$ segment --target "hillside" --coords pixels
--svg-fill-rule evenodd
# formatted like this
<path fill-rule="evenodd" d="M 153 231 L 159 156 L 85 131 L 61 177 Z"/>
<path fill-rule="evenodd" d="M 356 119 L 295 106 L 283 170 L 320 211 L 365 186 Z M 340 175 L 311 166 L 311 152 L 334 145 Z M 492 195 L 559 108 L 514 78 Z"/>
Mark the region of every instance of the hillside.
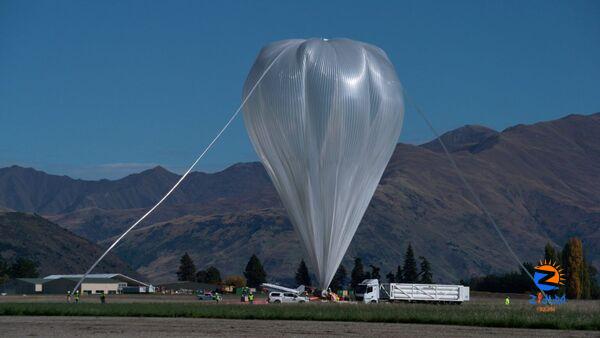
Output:
<path fill-rule="evenodd" d="M 480 126 L 467 126 L 448 132 L 442 136 L 460 167 L 478 192 L 518 254 L 525 260 L 537 261 L 546 242 L 562 246 L 569 236 L 579 236 L 584 240 L 589 258 L 596 266 L 600 264 L 600 114 L 586 116 L 570 115 L 562 119 L 530 125 L 519 125 L 499 132 Z M 289 279 L 302 255 L 297 238 L 260 163 L 237 164 L 216 174 L 193 173 L 168 203 L 118 247 L 117 253 L 141 272 L 157 280 L 173 280 L 177 260 L 184 251 L 190 252 L 200 268 L 212 263 L 227 273 L 239 273 L 252 253 L 258 253 L 272 277 Z M 399 263 L 408 242 L 412 242 L 417 255 L 425 255 L 432 263 L 436 277 L 441 281 L 456 281 L 474 274 L 517 269 L 497 235 L 471 200 L 438 144 L 431 142 L 420 146 L 399 144 L 345 258 L 347 268 L 353 256 L 361 256 L 370 264 L 380 265 L 384 274 Z M 0 170 L 0 205 L 17 210 L 26 206 L 49 217 L 54 221 L 87 238 L 107 244 L 107 239 L 116 235 L 164 193 L 177 176 L 159 167 L 115 181 L 84 181 L 43 174 L 30 169 L 12 167 Z M 37 180 L 38 184 L 29 184 L 29 178 Z M 41 186 L 42 194 L 34 189 Z"/>
<path fill-rule="evenodd" d="M 0 256 L 9 261 L 17 257 L 25 257 L 38 262 L 39 266 L 38 270 L 42 276 L 50 274 L 81 273 L 88 268 L 101 253 L 101 249 L 95 244 L 88 241 L 37 215 L 28 214 L 17 212 L 0 212 Z M 113 254 L 109 254 L 103 262 L 98 266 L 97 271 L 102 272 L 121 272 L 131 275 L 136 275 L 127 264 Z"/>

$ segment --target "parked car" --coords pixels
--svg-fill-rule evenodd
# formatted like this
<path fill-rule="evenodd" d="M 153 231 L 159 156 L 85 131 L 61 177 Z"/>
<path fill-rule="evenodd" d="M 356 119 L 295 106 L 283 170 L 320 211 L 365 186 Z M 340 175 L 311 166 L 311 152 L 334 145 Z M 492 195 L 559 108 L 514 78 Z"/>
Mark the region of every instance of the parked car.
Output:
<path fill-rule="evenodd" d="M 199 292 L 197 295 L 197 299 L 200 300 L 204 300 L 208 301 L 211 300 L 215 300 L 213 293 L 209 291 L 202 291 L 204 292 Z"/>
<path fill-rule="evenodd" d="M 284 292 L 270 292 L 268 298 L 267 302 L 272 303 L 304 303 L 309 301 L 308 297 L 292 293 Z"/>

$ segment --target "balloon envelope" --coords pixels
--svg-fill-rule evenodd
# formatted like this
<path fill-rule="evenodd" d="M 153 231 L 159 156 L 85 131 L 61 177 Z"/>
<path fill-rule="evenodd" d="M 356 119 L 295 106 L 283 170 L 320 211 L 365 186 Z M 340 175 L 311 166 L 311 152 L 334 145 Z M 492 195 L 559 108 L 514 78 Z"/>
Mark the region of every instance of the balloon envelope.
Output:
<path fill-rule="evenodd" d="M 244 121 L 251 140 L 258 155 L 274 184 L 312 264 L 321 289 L 328 287 L 355 233 L 395 147 L 401 131 L 404 111 L 402 89 L 394 68 L 384 52 L 373 45 L 346 39 L 281 40 L 264 47 L 258 56 L 244 84 L 244 98 L 269 66 L 273 64 L 244 106 Z"/>

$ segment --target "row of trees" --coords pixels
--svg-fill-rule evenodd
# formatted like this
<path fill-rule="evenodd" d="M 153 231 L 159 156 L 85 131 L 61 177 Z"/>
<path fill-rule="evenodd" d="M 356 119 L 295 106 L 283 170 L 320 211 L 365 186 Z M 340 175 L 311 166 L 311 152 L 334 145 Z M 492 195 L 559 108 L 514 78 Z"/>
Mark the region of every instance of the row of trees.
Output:
<path fill-rule="evenodd" d="M 477 277 L 473 277 L 468 281 L 461 280 L 459 284 L 469 285 L 472 290 L 492 292 L 517 293 L 534 292 L 535 286 L 530 277 L 521 268 L 520 270 L 512 272 L 500 274 L 493 274 Z M 534 266 L 530 263 L 525 262 L 524 265 L 532 276 L 534 272 Z"/>
<path fill-rule="evenodd" d="M 34 261 L 26 258 L 17 258 L 11 265 L 0 256 L 0 283 L 3 283 L 9 279 L 14 278 L 35 278 L 39 276 L 37 268 L 38 264 Z"/>
<path fill-rule="evenodd" d="M 213 284 L 224 284 L 228 285 L 258 287 L 266 281 L 267 275 L 260 260 L 256 255 L 252 255 L 245 267 L 244 276 L 229 276 L 223 281 L 219 270 L 212 265 L 203 270 L 197 270 L 192 258 L 186 253 L 181 257 L 179 268 L 177 272 L 178 280 L 183 281 L 190 281 Z M 417 268 L 417 262 L 411 245 L 409 244 L 406 251 L 403 264 L 398 266 L 395 274 L 391 272 L 386 275 L 388 282 L 409 282 L 432 283 L 431 266 L 425 257 L 420 256 L 420 272 Z M 381 279 L 380 267 L 373 265 L 369 265 L 371 271 L 365 271 L 361 258 L 355 258 L 354 267 L 351 273 L 350 284 L 353 289 L 365 279 Z M 344 266 L 340 265 L 330 285 L 331 289 L 336 291 L 348 287 L 348 276 Z M 312 279 L 305 261 L 301 260 L 295 275 L 295 280 L 298 285 L 312 286 Z"/>
<path fill-rule="evenodd" d="M 433 283 L 433 277 L 431 269 L 431 265 L 427 259 L 423 256 L 419 257 L 420 262 L 419 264 L 420 268 L 417 268 L 417 261 L 411 243 L 407 247 L 402 265 L 398 265 L 395 274 L 392 270 L 386 274 L 387 281 L 391 283 L 397 282 L 404 283 L 420 283 L 429 284 Z M 369 272 L 365 272 L 360 258 L 355 258 L 354 267 L 351 273 L 351 287 L 354 288 L 363 280 L 368 278 L 375 279 L 381 279 L 380 272 L 380 268 L 374 265 L 370 265 L 371 271 Z"/>
<path fill-rule="evenodd" d="M 596 299 L 600 298 L 600 287 L 597 280 L 597 271 L 587 260 L 584 253 L 584 249 L 582 241 L 578 238 L 574 237 L 569 239 L 564 246 L 562 251 L 556 249 L 551 243 L 546 243 L 544 256 L 546 260 L 550 260 L 560 265 L 564 270 L 566 280 L 564 290 L 568 298 L 573 299 Z"/>
<path fill-rule="evenodd" d="M 187 252 L 180 258 L 180 265 L 177 274 L 179 281 L 193 281 L 197 282 L 214 284 L 218 284 L 222 282 L 220 271 L 214 266 L 210 266 L 204 270 L 197 271 L 195 264 L 192 259 Z"/>
<path fill-rule="evenodd" d="M 180 265 L 177 274 L 179 281 L 189 281 L 213 284 L 219 284 L 223 283 L 220 272 L 216 267 L 212 266 L 207 267 L 206 269 L 197 271 L 194 262 L 187 252 L 180 258 Z M 256 255 L 252 255 L 247 264 L 244 272 L 244 276 L 228 276 L 224 282 L 228 285 L 233 285 L 237 287 L 247 286 L 254 287 L 259 287 L 262 283 L 266 282 L 267 275 L 259 259 Z"/>
<path fill-rule="evenodd" d="M 565 273 L 566 284 L 561 291 L 565 291 L 569 299 L 581 299 L 600 298 L 600 287 L 596 279 L 597 271 L 585 258 L 583 244 L 579 238 L 571 238 L 565 245 L 562 252 L 549 243 L 545 246 L 544 259 L 560 265 Z M 509 292 L 520 293 L 534 291 L 535 287 L 530 278 L 524 271 L 501 274 L 492 274 L 480 277 L 473 277 L 469 282 L 461 281 L 461 284 L 467 284 L 474 290 L 496 292 Z M 433 283 L 433 277 L 429 261 L 421 255 L 418 263 L 411 244 L 409 243 L 405 253 L 403 264 L 397 266 L 396 272 L 391 271 L 385 276 L 388 282 L 425 283 Z M 221 274 L 217 268 L 210 266 L 205 270 L 197 271 L 191 258 L 186 252 L 181 259 L 178 275 L 179 280 L 186 281 L 195 281 L 216 284 L 221 284 Z M 231 276 L 226 279 L 225 283 L 229 285 L 258 287 L 262 283 L 266 282 L 267 275 L 258 257 L 254 254 L 248 262 L 244 272 L 244 276 Z M 369 265 L 370 271 L 366 271 L 361 258 L 356 257 L 350 276 L 350 286 L 353 290 L 363 279 L 381 279 L 380 267 L 373 265 Z M 347 287 L 348 277 L 344 266 L 340 265 L 330 285 L 331 290 L 336 291 Z M 295 274 L 295 280 L 297 284 L 310 286 L 312 281 L 306 262 L 302 259 Z M 529 263 L 523 263 L 532 275 L 535 267 Z"/>
<path fill-rule="evenodd" d="M 404 260 L 402 265 L 398 265 L 396 272 L 390 272 L 385 276 L 388 282 L 426 283 L 428 284 L 433 282 L 433 277 L 429 261 L 424 257 L 420 255 L 420 269 L 417 268 L 417 261 L 411 244 L 409 242 L 405 255 Z M 350 286 L 353 289 L 365 279 L 381 279 L 380 267 L 373 264 L 369 265 L 370 271 L 366 271 L 361 258 L 356 257 L 354 262 L 354 266 L 351 272 L 350 279 Z M 330 284 L 330 288 L 335 291 L 346 288 L 347 286 L 347 273 L 345 267 L 341 264 L 335 274 Z M 309 271 L 303 259 L 299 265 L 295 277 L 296 283 L 302 285 L 311 285 L 311 280 Z"/>
<path fill-rule="evenodd" d="M 341 263 L 330 284 L 330 288 L 335 291 L 345 288 L 347 281 L 347 273 L 345 268 Z M 302 259 L 295 275 L 295 282 L 300 285 L 311 286 L 312 282 L 307 266 Z M 360 258 L 357 258 L 358 262 L 360 265 L 360 269 L 362 269 L 362 262 Z"/>
<path fill-rule="evenodd" d="M 596 299 L 600 298 L 600 287 L 597 280 L 597 271 L 592 265 L 588 263 L 585 257 L 583 244 L 581 240 L 577 238 L 570 238 L 561 251 L 554 247 L 551 243 L 547 243 L 544 249 L 544 259 L 558 265 L 562 268 L 565 280 L 565 284 L 559 291 L 560 294 L 565 293 L 569 299 Z M 535 292 L 536 288 L 531 279 L 524 271 L 520 271 L 501 274 L 492 274 L 480 277 L 473 277 L 470 281 L 466 282 L 473 290 L 495 292 L 511 292 L 516 293 Z M 523 264 L 532 275 L 534 272 L 534 265 L 530 263 Z"/>

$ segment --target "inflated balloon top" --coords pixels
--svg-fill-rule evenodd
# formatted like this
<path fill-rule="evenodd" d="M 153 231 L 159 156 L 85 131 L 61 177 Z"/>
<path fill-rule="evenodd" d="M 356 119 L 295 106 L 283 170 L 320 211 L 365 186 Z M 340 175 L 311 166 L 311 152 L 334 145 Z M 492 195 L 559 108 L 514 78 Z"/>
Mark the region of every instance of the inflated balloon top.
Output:
<path fill-rule="evenodd" d="M 245 124 L 254 147 L 276 188 L 314 268 L 320 287 L 324 289 L 328 287 L 350 243 L 374 193 L 385 168 L 393 152 L 401 131 L 404 112 L 402 89 L 394 68 L 387 56 L 381 49 L 372 45 L 347 39 L 300 39 L 275 42 L 263 48 L 257 58 L 244 84 L 244 98 L 268 67 L 272 67 L 260 82 L 244 107 Z"/>

